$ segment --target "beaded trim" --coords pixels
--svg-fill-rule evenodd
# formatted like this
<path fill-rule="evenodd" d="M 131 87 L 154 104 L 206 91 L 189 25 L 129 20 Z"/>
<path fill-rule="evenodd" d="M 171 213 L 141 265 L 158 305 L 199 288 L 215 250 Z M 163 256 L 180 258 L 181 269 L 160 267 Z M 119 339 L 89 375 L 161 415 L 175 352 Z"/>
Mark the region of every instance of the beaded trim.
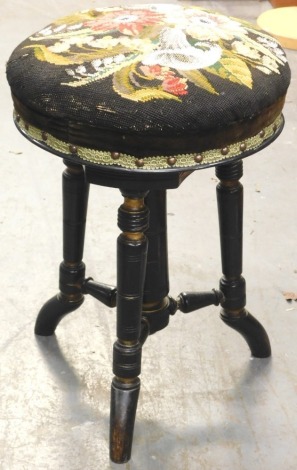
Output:
<path fill-rule="evenodd" d="M 84 161 L 100 165 L 111 166 L 119 166 L 128 169 L 132 169 L 155 170 L 173 168 L 186 168 L 214 164 L 240 155 L 247 152 L 251 152 L 259 147 L 277 131 L 283 125 L 283 118 L 281 113 L 274 122 L 262 130 L 257 135 L 231 145 L 227 147 L 209 150 L 199 153 L 190 153 L 171 156 L 156 156 L 140 158 L 127 154 L 114 152 L 102 151 L 70 144 L 56 138 L 50 134 L 30 125 L 23 120 L 20 115 L 15 113 L 14 117 L 17 127 L 31 140 L 36 141 L 51 153 L 52 150 L 69 158 L 70 156 L 77 157 Z"/>

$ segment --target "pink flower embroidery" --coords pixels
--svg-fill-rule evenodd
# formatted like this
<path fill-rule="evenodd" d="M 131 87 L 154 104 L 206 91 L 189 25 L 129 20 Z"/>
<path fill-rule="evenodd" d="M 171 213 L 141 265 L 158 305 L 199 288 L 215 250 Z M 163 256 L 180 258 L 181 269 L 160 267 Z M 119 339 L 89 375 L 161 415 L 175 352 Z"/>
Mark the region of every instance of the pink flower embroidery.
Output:
<path fill-rule="evenodd" d="M 149 77 L 160 79 L 162 76 L 162 67 L 159 65 L 154 65 L 152 66 L 141 66 L 140 68 L 145 75 Z"/>
<path fill-rule="evenodd" d="M 167 67 L 163 67 L 159 65 L 154 65 L 150 66 L 144 66 L 140 67 L 141 70 L 147 77 L 162 80 L 162 85 L 163 90 L 167 92 L 177 96 L 186 95 L 188 86 L 187 85 L 187 80 L 183 78 L 177 77 L 171 69 Z"/>
<path fill-rule="evenodd" d="M 166 91 L 170 93 L 179 96 L 188 94 L 187 93 L 187 86 L 186 79 L 184 79 L 177 77 L 168 74 L 168 75 L 165 79 L 162 84 L 162 88 Z"/>
<path fill-rule="evenodd" d="M 98 31 L 107 32 L 113 30 L 117 30 L 124 34 L 137 36 L 141 32 L 144 27 L 158 23 L 162 21 L 164 15 L 145 9 L 121 9 L 120 11 L 105 13 L 93 20 L 85 22 L 83 26 L 90 27 L 94 31 Z"/>

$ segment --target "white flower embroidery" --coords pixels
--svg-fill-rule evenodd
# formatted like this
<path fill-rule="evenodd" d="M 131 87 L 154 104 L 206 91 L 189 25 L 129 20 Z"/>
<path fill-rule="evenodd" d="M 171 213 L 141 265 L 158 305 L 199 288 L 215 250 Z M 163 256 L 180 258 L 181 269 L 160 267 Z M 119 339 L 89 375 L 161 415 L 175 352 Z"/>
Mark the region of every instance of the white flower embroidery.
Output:
<path fill-rule="evenodd" d="M 196 7 L 185 8 L 179 5 L 157 4 L 139 5 L 124 7 L 97 8 L 91 11 L 85 10 L 73 17 L 58 21 L 30 37 L 35 56 L 38 60 L 42 60 L 58 65 L 66 64 L 65 73 L 69 78 L 61 85 L 77 87 L 85 86 L 108 77 L 112 77 L 114 91 L 124 98 L 145 102 L 152 99 L 170 99 L 179 100 L 193 89 L 188 85 L 199 87 L 209 93 L 220 93 L 216 77 L 253 89 L 252 71 L 256 69 L 266 75 L 279 74 L 287 61 L 284 53 L 276 41 L 250 25 L 225 16 Z"/>
<path fill-rule="evenodd" d="M 243 42 L 239 41 L 234 41 L 232 44 L 232 49 L 239 54 L 245 57 L 247 57 L 253 59 L 257 59 L 257 60 L 261 59 L 261 56 L 259 52 L 255 49 L 251 47 Z"/>
<path fill-rule="evenodd" d="M 103 63 L 101 59 L 96 59 L 91 62 L 91 63 L 94 69 L 97 71 L 99 70 L 100 66 L 102 66 Z"/>
<path fill-rule="evenodd" d="M 203 46 L 207 48 L 206 50 L 192 46 L 190 44 L 187 40 L 185 33 L 181 30 L 177 28 L 164 28 L 160 35 L 160 40 L 159 49 L 148 55 L 142 62 L 145 65 L 159 65 L 167 67 L 171 67 L 178 70 L 191 70 L 204 68 L 214 64 L 221 58 L 222 50 L 218 45 L 203 44 Z M 196 45 L 200 45 L 198 42 Z"/>
<path fill-rule="evenodd" d="M 265 46 L 271 51 L 284 63 L 288 62 L 284 52 L 281 48 L 279 44 L 271 38 L 267 38 L 259 36 L 258 38 L 257 36 L 257 41 L 261 43 Z"/>
<path fill-rule="evenodd" d="M 64 30 L 67 26 L 68 25 L 65 24 L 61 25 L 57 27 L 54 29 L 53 30 L 54 33 L 58 33 Z"/>
<path fill-rule="evenodd" d="M 226 40 L 232 40 L 237 35 L 241 36 L 247 34 L 245 30 L 240 23 L 228 17 L 222 15 L 199 11 L 196 15 L 191 12 L 191 16 L 187 17 L 187 28 L 186 30 L 187 34 L 200 40 L 210 41 L 215 42 L 221 39 Z"/>
<path fill-rule="evenodd" d="M 74 30 L 78 30 L 82 28 L 83 24 L 81 23 L 77 23 L 73 25 L 72 25 L 67 28 L 67 30 L 71 31 Z"/>
<path fill-rule="evenodd" d="M 82 46 L 83 44 L 87 44 L 87 45 L 94 40 L 94 36 L 83 36 L 85 37 L 77 36 L 72 36 L 61 40 L 57 42 L 53 45 L 48 47 L 48 50 L 55 53 L 60 53 L 69 51 L 72 45 Z"/>
<path fill-rule="evenodd" d="M 48 36 L 52 34 L 53 32 L 52 27 L 50 26 L 47 27 L 37 33 L 37 35 L 39 34 L 43 36 Z"/>
<path fill-rule="evenodd" d="M 273 59 L 267 56 L 263 56 L 262 61 L 263 66 L 267 68 L 269 70 L 277 74 L 279 74 L 278 66 L 277 65 Z"/>

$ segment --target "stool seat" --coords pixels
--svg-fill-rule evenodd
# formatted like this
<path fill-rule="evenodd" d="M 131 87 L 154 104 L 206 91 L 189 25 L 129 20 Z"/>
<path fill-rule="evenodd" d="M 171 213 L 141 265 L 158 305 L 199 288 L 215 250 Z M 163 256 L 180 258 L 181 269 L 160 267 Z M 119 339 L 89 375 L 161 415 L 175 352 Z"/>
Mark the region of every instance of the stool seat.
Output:
<path fill-rule="evenodd" d="M 60 19 L 28 38 L 15 49 L 8 62 L 7 75 L 12 91 L 15 106 L 17 126 L 27 137 L 51 152 L 90 165 L 100 165 L 119 168 L 150 170 L 184 168 L 197 169 L 254 153 L 278 133 L 282 126 L 281 112 L 290 78 L 290 72 L 284 52 L 275 40 L 251 24 L 193 6 L 149 4 L 123 7 L 98 8 L 84 11 Z"/>

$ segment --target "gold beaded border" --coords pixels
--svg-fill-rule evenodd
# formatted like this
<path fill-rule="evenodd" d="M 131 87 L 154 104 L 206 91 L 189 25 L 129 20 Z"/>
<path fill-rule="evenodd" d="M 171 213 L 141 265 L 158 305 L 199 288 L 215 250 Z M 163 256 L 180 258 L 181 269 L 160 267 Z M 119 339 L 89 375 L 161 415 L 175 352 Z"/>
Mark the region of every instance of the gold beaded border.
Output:
<path fill-rule="evenodd" d="M 199 154 L 190 153 L 171 156 L 156 156 L 140 158 L 127 154 L 115 152 L 102 151 L 70 144 L 56 138 L 50 134 L 35 127 L 27 123 L 20 115 L 15 113 L 14 116 L 17 127 L 29 138 L 41 143 L 51 151 L 51 149 L 68 157 L 72 155 L 79 158 L 84 161 L 100 165 L 113 166 L 119 166 L 128 169 L 134 169 L 155 170 L 173 168 L 187 168 L 199 165 L 207 165 L 212 164 L 238 156 L 243 153 L 255 150 L 263 144 L 268 139 L 282 126 L 283 122 L 282 114 L 279 115 L 273 123 L 266 127 L 254 136 L 226 147 L 204 151 Z"/>

